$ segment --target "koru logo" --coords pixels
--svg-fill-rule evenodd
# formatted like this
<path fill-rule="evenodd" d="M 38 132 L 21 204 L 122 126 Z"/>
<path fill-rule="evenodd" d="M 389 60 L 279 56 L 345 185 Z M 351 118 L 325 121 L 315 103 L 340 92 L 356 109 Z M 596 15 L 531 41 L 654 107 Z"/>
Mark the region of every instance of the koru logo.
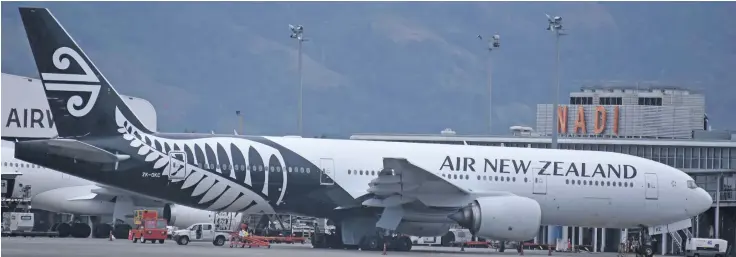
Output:
<path fill-rule="evenodd" d="M 90 93 L 90 97 L 85 105 L 82 95 L 72 95 L 67 101 L 67 109 L 70 114 L 75 117 L 81 117 L 86 115 L 91 111 L 97 100 L 101 86 L 99 85 L 100 81 L 94 73 L 87 62 L 83 59 L 81 55 L 74 50 L 68 47 L 60 47 L 53 53 L 52 60 L 55 67 L 62 71 L 68 69 L 70 65 L 70 57 L 81 67 L 85 74 L 44 73 L 41 74 L 46 91 L 82 92 L 86 92 Z M 98 83 L 96 84 L 79 84 L 75 82 Z"/>

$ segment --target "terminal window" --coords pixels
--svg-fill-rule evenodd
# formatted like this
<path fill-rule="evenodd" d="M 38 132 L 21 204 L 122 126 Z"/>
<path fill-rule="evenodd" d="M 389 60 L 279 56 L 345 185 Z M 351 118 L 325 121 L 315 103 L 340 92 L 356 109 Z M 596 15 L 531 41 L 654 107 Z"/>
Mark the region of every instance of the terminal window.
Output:
<path fill-rule="evenodd" d="M 622 105 L 622 98 L 620 97 L 600 97 L 599 100 L 599 104 L 602 105 Z"/>
<path fill-rule="evenodd" d="M 593 103 L 593 98 L 591 97 L 570 97 L 570 104 L 585 105 L 592 105 Z"/>
<path fill-rule="evenodd" d="M 662 106 L 662 98 L 658 97 L 642 97 L 638 98 L 638 105 L 647 105 L 658 106 Z"/>

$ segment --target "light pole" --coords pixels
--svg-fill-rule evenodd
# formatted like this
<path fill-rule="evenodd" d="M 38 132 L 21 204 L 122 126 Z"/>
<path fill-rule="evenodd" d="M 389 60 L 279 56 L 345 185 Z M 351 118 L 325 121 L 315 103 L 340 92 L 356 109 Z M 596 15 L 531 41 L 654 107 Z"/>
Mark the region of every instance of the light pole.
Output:
<path fill-rule="evenodd" d="M 298 135 L 303 137 L 303 121 L 302 117 L 303 103 L 303 93 L 302 70 L 302 43 L 308 40 L 303 36 L 304 29 L 302 25 L 296 25 L 296 26 L 289 24 L 291 32 L 290 38 L 297 40 L 298 44 L 298 76 L 299 80 L 298 113 L 298 123 L 297 121 L 298 129 Z"/>
<path fill-rule="evenodd" d="M 559 69 L 560 64 L 559 43 L 559 38 L 563 35 L 567 35 L 563 32 L 562 19 L 560 16 L 551 17 L 551 16 L 547 14 L 548 24 L 547 30 L 551 31 L 555 33 L 556 62 L 556 72 L 555 70 L 556 78 L 556 89 L 554 97 L 553 108 L 553 125 L 552 136 L 551 149 L 558 149 L 558 143 L 557 145 L 558 137 L 559 124 L 558 117 L 559 93 L 560 86 Z"/>
<path fill-rule="evenodd" d="M 488 58 L 487 56 L 488 88 L 489 113 L 488 116 L 488 130 L 490 135 L 492 132 L 492 118 L 493 114 L 492 107 L 493 103 L 492 96 L 492 54 L 493 50 L 500 47 L 500 35 L 496 34 L 488 40 L 487 44 Z M 483 36 L 481 35 L 476 36 L 479 40 L 483 40 Z"/>
<path fill-rule="evenodd" d="M 237 110 L 235 115 L 239 117 L 240 127 L 240 134 L 243 135 L 244 135 L 244 120 L 242 114 L 241 116 L 241 111 Z"/>

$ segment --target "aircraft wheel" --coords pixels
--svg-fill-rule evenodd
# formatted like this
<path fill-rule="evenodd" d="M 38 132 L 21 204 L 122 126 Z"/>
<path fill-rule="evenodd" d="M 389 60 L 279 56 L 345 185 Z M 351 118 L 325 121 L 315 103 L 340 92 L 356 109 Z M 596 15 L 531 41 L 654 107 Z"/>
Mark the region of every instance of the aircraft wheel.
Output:
<path fill-rule="evenodd" d="M 115 238 L 128 238 L 128 235 L 131 228 L 131 226 L 127 224 L 117 224 L 119 225 L 115 225 L 113 229 L 113 234 Z"/>
<path fill-rule="evenodd" d="M 360 247 L 362 250 L 371 251 L 375 251 L 379 249 L 379 238 L 376 236 L 366 236 L 361 240 Z"/>
<path fill-rule="evenodd" d="M 100 238 L 108 238 L 111 230 L 112 230 L 112 226 L 108 224 L 103 223 L 101 224 L 97 224 L 94 229 L 95 231 L 95 237 Z"/>
<path fill-rule="evenodd" d="M 90 226 L 84 223 L 75 223 L 71 224 L 71 235 L 76 238 L 85 238 L 89 237 L 91 233 L 91 229 Z"/>
<path fill-rule="evenodd" d="M 412 247 L 412 243 L 410 238 L 405 236 L 401 236 L 401 237 L 396 238 L 394 243 L 396 247 L 395 248 L 399 251 L 410 251 Z"/>
<path fill-rule="evenodd" d="M 651 246 L 646 245 L 644 246 L 643 247 L 643 252 L 646 257 L 652 257 L 654 254 L 654 252 Z"/>
<path fill-rule="evenodd" d="M 58 235 L 60 238 L 64 238 L 70 236 L 72 228 L 70 224 L 66 223 L 60 223 L 57 227 Z"/>

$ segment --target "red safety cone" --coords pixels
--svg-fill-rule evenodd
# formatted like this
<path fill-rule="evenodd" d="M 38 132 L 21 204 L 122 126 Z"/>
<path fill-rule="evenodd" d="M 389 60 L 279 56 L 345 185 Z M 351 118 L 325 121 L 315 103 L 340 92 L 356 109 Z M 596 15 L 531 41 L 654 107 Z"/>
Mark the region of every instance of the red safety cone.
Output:
<path fill-rule="evenodd" d="M 109 233 L 109 241 L 113 241 L 113 238 L 112 229 Z"/>
<path fill-rule="evenodd" d="M 132 230 L 129 230 L 129 233 L 128 240 L 133 240 L 133 235 Z M 112 229 L 111 232 L 112 234 Z"/>
<path fill-rule="evenodd" d="M 548 245 L 548 256 L 551 256 L 552 254 L 552 245 Z"/>
<path fill-rule="evenodd" d="M 382 255 L 387 255 L 387 245 L 385 241 L 383 245 L 383 250 Z"/>

